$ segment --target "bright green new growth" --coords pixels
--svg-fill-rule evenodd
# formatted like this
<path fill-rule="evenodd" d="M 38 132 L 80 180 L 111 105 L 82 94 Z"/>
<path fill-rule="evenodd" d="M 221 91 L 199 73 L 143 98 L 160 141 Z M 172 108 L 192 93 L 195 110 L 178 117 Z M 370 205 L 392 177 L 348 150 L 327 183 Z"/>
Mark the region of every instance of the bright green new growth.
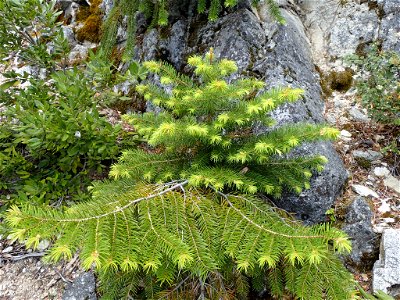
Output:
<path fill-rule="evenodd" d="M 136 150 L 124 152 L 118 165 L 113 166 L 110 174 L 116 178 L 124 177 L 157 182 L 164 182 L 177 179 L 188 180 L 191 185 L 205 187 L 211 186 L 220 191 L 234 190 L 248 194 L 263 192 L 279 197 L 284 187 L 297 192 L 309 187 L 309 180 L 312 175 L 311 170 L 321 171 L 326 160 L 323 156 L 287 158 L 287 154 L 295 147 L 306 141 L 323 140 L 335 138 L 338 134 L 338 130 L 321 125 L 303 124 L 287 125 L 257 136 L 254 127 L 271 127 L 275 122 L 267 115 L 278 106 L 286 102 L 296 101 L 303 93 L 302 89 L 277 88 L 261 93 L 264 83 L 256 79 L 241 79 L 230 83 L 223 78 L 237 71 L 236 63 L 225 59 L 215 63 L 211 52 L 204 60 L 198 56 L 189 58 L 189 65 L 193 66 L 198 79 L 195 81 L 186 76 L 179 74 L 168 64 L 151 61 L 144 63 L 148 70 L 159 75 L 161 83 L 171 87 L 171 94 L 154 84 L 138 85 L 136 90 L 146 98 L 164 109 L 161 113 L 148 112 L 142 115 L 130 115 L 124 116 L 157 152 L 153 154 L 146 150 Z"/>
<path fill-rule="evenodd" d="M 147 298 L 194 299 L 201 296 L 219 300 L 221 294 L 228 299 L 237 299 L 235 295 L 228 296 L 225 286 L 217 283 L 226 280 L 235 280 L 237 296 L 244 295 L 248 287 L 242 273 L 260 283 L 254 287 L 265 288 L 265 277 L 272 294 L 280 297 L 288 292 L 302 299 L 349 299 L 353 286 L 351 276 L 343 267 L 334 252 L 342 253 L 350 250 L 350 245 L 344 233 L 326 225 L 305 227 L 253 195 L 259 190 L 278 196 L 284 186 L 298 191 L 307 186 L 312 169 L 320 170 L 326 159 L 320 157 L 287 159 L 286 154 L 301 142 L 332 138 L 337 135 L 336 130 L 318 125 L 294 125 L 272 130 L 258 137 L 252 132 L 255 124 L 269 126 L 274 122 L 265 114 L 285 102 L 295 100 L 303 94 L 301 90 L 287 88 L 258 93 L 263 86 L 263 82 L 253 79 L 243 79 L 230 82 L 224 79 L 237 70 L 236 64 L 228 60 L 214 61 L 212 51 L 203 59 L 197 56 L 190 58 L 188 63 L 195 68 L 196 80 L 179 74 L 168 64 L 156 62 L 146 62 L 147 68 L 158 75 L 162 83 L 169 86 L 170 93 L 152 84 L 138 86 L 138 90 L 164 110 L 160 113 L 125 116 L 146 141 L 142 148 L 125 152 L 111 172 L 115 180 L 94 184 L 92 200 L 61 211 L 35 206 L 14 207 L 9 210 L 6 220 L 13 229 L 13 237 L 35 248 L 41 239 L 56 239 L 47 257 L 51 260 L 69 259 L 79 249 L 83 266 L 88 269 L 94 265 L 100 273 L 105 287 L 105 299 L 125 299 L 134 294 L 143 295 Z M 199 288 L 184 284 L 196 279 Z"/>

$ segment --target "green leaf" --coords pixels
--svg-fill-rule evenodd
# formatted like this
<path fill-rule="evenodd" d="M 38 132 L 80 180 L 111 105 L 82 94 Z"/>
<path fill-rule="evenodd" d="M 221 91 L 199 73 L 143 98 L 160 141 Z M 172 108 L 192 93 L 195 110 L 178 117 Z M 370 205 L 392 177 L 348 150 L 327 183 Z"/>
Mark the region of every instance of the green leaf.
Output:
<path fill-rule="evenodd" d="M 20 82 L 17 80 L 11 80 L 7 81 L 0 85 L 0 90 L 5 91 L 11 87 L 14 86 L 18 85 Z"/>

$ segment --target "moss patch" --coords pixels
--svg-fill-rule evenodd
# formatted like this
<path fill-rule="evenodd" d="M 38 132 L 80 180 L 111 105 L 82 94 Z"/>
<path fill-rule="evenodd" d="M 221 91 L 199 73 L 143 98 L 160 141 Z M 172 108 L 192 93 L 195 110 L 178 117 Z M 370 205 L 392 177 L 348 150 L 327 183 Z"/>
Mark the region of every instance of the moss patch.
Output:
<path fill-rule="evenodd" d="M 95 43 L 99 43 L 101 39 L 102 31 L 102 12 L 99 7 L 103 0 L 93 0 L 90 7 L 85 7 L 81 6 L 78 12 L 77 17 L 77 21 L 84 23 L 83 27 L 79 29 L 76 33 L 76 37 L 78 41 L 82 42 L 86 40 Z"/>
<path fill-rule="evenodd" d="M 371 168 L 372 162 L 366 159 L 361 157 L 359 157 L 355 158 L 355 159 L 358 165 L 365 169 L 369 169 Z"/>
<path fill-rule="evenodd" d="M 102 20 L 101 16 L 95 15 L 90 15 L 86 20 L 83 27 L 78 30 L 76 34 L 78 41 L 82 42 L 85 40 L 95 43 L 99 43 L 101 38 L 101 30 Z"/>
<path fill-rule="evenodd" d="M 353 73 L 351 69 L 348 68 L 344 71 L 336 72 L 338 71 L 333 71 L 327 74 L 322 72 L 317 69 L 320 73 L 321 78 L 320 83 L 324 96 L 328 97 L 331 96 L 334 90 L 342 92 L 348 91 L 351 87 L 353 83 Z"/>
<path fill-rule="evenodd" d="M 80 6 L 80 7 L 76 15 L 76 21 L 80 22 L 84 22 L 91 14 L 90 7 L 84 6 Z"/>
<path fill-rule="evenodd" d="M 338 91 L 345 92 L 349 90 L 352 85 L 353 81 L 353 75 L 351 70 L 349 69 L 344 70 L 346 71 L 339 72 L 335 72 L 335 71 L 330 74 L 331 78 L 331 88 Z"/>

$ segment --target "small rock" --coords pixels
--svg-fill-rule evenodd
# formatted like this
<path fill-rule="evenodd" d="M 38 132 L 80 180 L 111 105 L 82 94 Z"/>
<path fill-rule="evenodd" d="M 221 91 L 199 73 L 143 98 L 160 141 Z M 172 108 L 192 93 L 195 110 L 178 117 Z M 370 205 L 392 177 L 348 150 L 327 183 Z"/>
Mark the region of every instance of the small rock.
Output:
<path fill-rule="evenodd" d="M 387 177 L 390 173 L 390 171 L 385 167 L 375 167 L 374 172 L 375 176 L 380 177 Z"/>
<path fill-rule="evenodd" d="M 352 135 L 349 131 L 345 130 L 341 130 L 340 135 L 342 136 L 340 137 L 351 138 L 352 136 Z"/>
<path fill-rule="evenodd" d="M 391 207 L 390 205 L 387 201 L 383 199 L 382 201 L 381 199 L 381 205 L 378 209 L 379 212 L 383 214 L 384 213 L 389 212 L 391 211 Z"/>
<path fill-rule="evenodd" d="M 37 250 L 42 251 L 46 250 L 48 248 L 50 244 L 49 240 L 42 240 L 41 242 L 40 240 L 39 246 L 38 244 Z"/>
<path fill-rule="evenodd" d="M 399 180 L 393 176 L 392 175 L 388 175 L 383 181 L 384 185 L 390 188 L 396 192 L 396 193 L 400 194 L 400 180 Z"/>
<path fill-rule="evenodd" d="M 367 282 L 369 279 L 368 275 L 364 273 L 362 273 L 361 276 L 363 281 Z"/>
<path fill-rule="evenodd" d="M 352 152 L 353 157 L 356 159 L 362 159 L 372 162 L 380 159 L 383 158 L 383 155 L 379 152 L 371 150 L 363 151 L 360 150 L 356 150 Z"/>
<path fill-rule="evenodd" d="M 104 11 L 105 15 L 108 15 L 111 10 L 113 6 L 113 1 L 111 0 L 103 0 L 99 6 L 100 9 Z"/>
<path fill-rule="evenodd" d="M 357 108 L 356 107 L 352 107 L 349 111 L 349 115 L 351 116 L 354 121 L 363 122 L 369 122 L 370 120 L 370 119 L 367 115 Z"/>
<path fill-rule="evenodd" d="M 75 35 L 72 28 L 68 26 L 62 25 L 64 26 L 61 26 L 63 33 L 64 37 L 66 38 L 68 42 L 72 47 L 76 45 L 77 43 L 77 41 L 75 39 Z"/>
<path fill-rule="evenodd" d="M 354 184 L 353 186 L 352 184 L 352 189 L 358 194 L 365 197 L 368 196 L 372 196 L 376 198 L 379 198 L 378 194 L 374 191 L 367 187 L 362 185 Z"/>
<path fill-rule="evenodd" d="M 90 42 L 85 40 L 82 45 L 87 48 L 90 49 L 92 49 L 98 46 L 98 44 Z"/>
<path fill-rule="evenodd" d="M 350 123 L 349 119 L 343 116 L 340 116 L 339 119 L 338 123 L 341 124 L 341 125 Z"/>
<path fill-rule="evenodd" d="M 349 132 L 345 130 L 342 130 L 340 134 L 340 139 L 346 142 L 350 142 L 351 141 L 351 137 L 353 135 Z"/>
<path fill-rule="evenodd" d="M 372 283 L 373 291 L 376 292 L 380 290 L 394 297 L 400 296 L 400 238 L 399 240 L 400 233 L 400 229 L 386 229 L 383 233 L 380 247 L 380 251 L 379 260 L 374 264 L 373 271 L 373 281 Z"/>
<path fill-rule="evenodd" d="M 393 218 L 383 218 L 382 220 L 386 223 L 393 223 L 397 221 Z"/>
<path fill-rule="evenodd" d="M 87 58 L 88 54 L 88 47 L 82 46 L 84 45 L 77 44 L 71 51 L 69 54 L 68 58 L 70 62 L 73 62 L 79 60 L 83 60 Z"/>
<path fill-rule="evenodd" d="M 28 65 L 24 65 L 26 66 L 23 66 L 19 68 L 15 68 L 14 71 L 20 75 L 22 75 L 22 76 L 26 73 L 30 75 L 32 75 L 36 73 L 36 70 L 32 67 Z"/>
<path fill-rule="evenodd" d="M 10 253 L 13 249 L 13 247 L 11 246 L 9 246 L 5 248 L 2 252 L 3 253 Z"/>
<path fill-rule="evenodd" d="M 383 233 L 384 230 L 390 228 L 388 224 L 384 223 L 381 223 L 373 226 L 373 230 L 375 233 L 379 233 L 379 234 Z"/>
<path fill-rule="evenodd" d="M 336 125 L 337 121 L 335 116 L 333 114 L 329 114 L 326 116 L 326 120 L 329 124 Z"/>

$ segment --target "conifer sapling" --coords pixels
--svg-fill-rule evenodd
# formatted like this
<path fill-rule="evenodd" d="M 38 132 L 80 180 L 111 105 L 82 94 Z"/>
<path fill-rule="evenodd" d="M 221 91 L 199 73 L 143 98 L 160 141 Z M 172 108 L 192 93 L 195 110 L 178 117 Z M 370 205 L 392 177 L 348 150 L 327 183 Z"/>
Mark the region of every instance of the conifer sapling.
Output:
<path fill-rule="evenodd" d="M 103 280 L 105 296 L 112 299 L 145 293 L 147 298 L 157 298 L 157 290 L 161 290 L 160 298 L 177 293 L 177 299 L 204 297 L 217 299 L 229 293 L 218 278 L 247 280 L 241 274 L 260 282 L 259 289 L 263 289 L 265 281 L 273 295 L 282 298 L 285 293 L 291 293 L 301 299 L 350 299 L 354 286 L 351 276 L 344 268 L 334 253 L 350 251 L 350 244 L 344 233 L 327 225 L 305 227 L 256 196 L 261 192 L 279 197 L 284 188 L 298 192 L 307 187 L 313 170 L 321 171 L 326 160 L 323 156 L 290 158 L 287 154 L 302 142 L 331 139 L 337 137 L 338 131 L 323 125 L 301 124 L 287 125 L 277 128 L 268 113 L 283 103 L 295 101 L 302 96 L 302 89 L 277 88 L 261 93 L 264 83 L 254 78 L 227 80 L 237 69 L 236 63 L 225 59 L 216 60 L 211 50 L 205 57 L 193 56 L 187 61 L 194 69 L 195 79 L 178 73 L 168 63 L 151 61 L 144 63 L 149 71 L 155 73 L 167 89 L 151 83 L 137 86 L 138 92 L 161 108 L 161 112 L 125 115 L 125 121 L 130 122 L 145 142 L 138 148 L 124 152 L 118 163 L 113 166 L 110 173 L 112 180 L 94 183 L 91 200 L 71 207 L 62 212 L 45 207 L 26 206 L 22 208 L 14 207 L 8 211 L 7 222 L 14 230 L 13 237 L 35 247 L 42 238 L 54 238 L 54 244 L 48 255 L 51 260 L 68 259 L 79 249 L 84 268 L 96 267 Z M 269 128 L 264 134 L 255 135 L 254 124 Z M 238 284 L 236 293 L 243 296 L 248 289 L 247 284 Z M 197 280 L 198 285 L 183 284 Z"/>

